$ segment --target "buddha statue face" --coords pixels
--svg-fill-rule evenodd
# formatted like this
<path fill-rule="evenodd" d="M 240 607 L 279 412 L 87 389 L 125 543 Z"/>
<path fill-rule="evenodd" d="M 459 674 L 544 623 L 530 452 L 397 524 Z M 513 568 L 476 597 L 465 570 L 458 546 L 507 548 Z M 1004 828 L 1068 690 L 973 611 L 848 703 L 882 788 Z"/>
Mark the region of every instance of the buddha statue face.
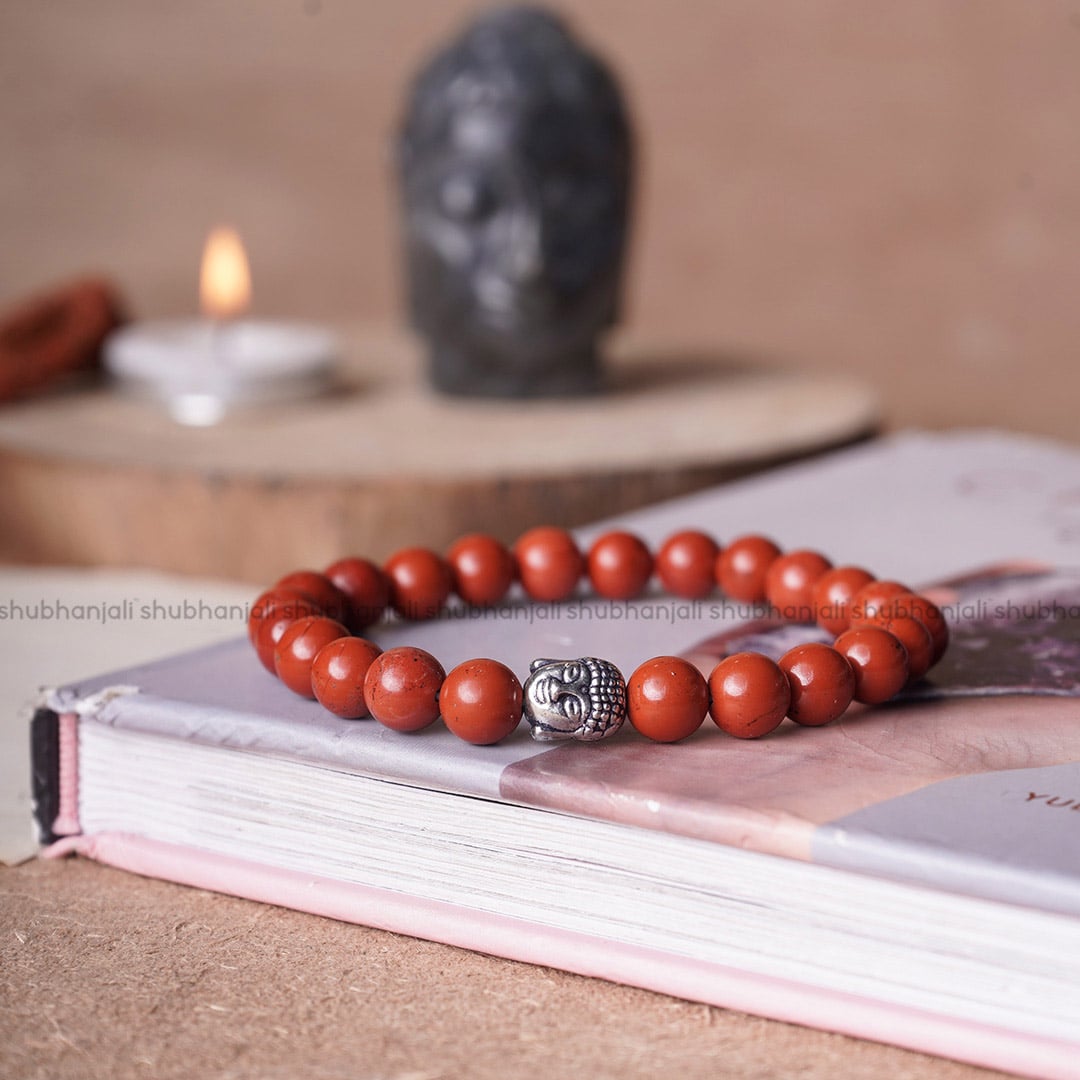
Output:
<path fill-rule="evenodd" d="M 597 340 L 616 315 L 629 202 L 630 138 L 619 94 L 607 70 L 574 43 L 558 19 L 528 8 L 501 10 L 482 17 L 422 71 L 414 86 L 399 144 L 411 320 L 429 342 L 433 382 L 447 392 L 509 396 L 532 396 L 580 392 L 594 388 L 598 379 Z"/>
<path fill-rule="evenodd" d="M 595 741 L 613 735 L 622 725 L 626 712 L 626 685 L 618 669 L 607 661 L 592 656 L 569 660 L 537 659 L 530 666 L 530 675 L 523 686 L 523 712 L 531 727 L 533 738 L 539 741 L 559 741 L 568 739 Z"/>

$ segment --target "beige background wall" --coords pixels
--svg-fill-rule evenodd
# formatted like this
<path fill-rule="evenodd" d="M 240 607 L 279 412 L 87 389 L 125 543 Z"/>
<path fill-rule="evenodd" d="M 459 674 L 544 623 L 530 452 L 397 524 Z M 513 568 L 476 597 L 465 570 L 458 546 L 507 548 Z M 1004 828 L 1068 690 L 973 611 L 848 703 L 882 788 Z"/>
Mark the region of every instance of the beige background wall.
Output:
<path fill-rule="evenodd" d="M 893 422 L 994 422 L 1072 436 L 1080 302 L 1080 4 L 1011 0 L 748 2 L 568 0 L 559 6 L 618 67 L 637 116 L 643 150 L 629 317 L 643 335 L 801 365 L 865 372 L 882 386 Z M 206 229 L 220 220 L 236 222 L 251 251 L 259 312 L 382 323 L 399 318 L 399 272 L 389 147 L 407 74 L 475 5 L 429 0 L 365 3 L 336 0 L 126 0 L 0 2 L 0 303 L 89 266 L 113 273 L 141 315 L 177 314 L 193 310 L 197 258 Z"/>

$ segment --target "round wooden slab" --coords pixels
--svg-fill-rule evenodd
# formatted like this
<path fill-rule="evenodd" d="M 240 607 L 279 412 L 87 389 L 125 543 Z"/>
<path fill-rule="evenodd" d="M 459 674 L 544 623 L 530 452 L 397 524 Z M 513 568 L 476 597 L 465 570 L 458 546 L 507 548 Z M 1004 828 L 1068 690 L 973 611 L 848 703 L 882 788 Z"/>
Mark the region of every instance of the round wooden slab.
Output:
<path fill-rule="evenodd" d="M 441 549 L 464 531 L 487 530 L 508 541 L 534 523 L 581 524 L 862 437 L 872 430 L 878 414 L 874 395 L 863 383 L 841 377 L 798 373 L 637 345 L 613 345 L 608 392 L 589 399 L 503 402 L 439 397 L 425 386 L 419 349 L 403 336 L 359 331 L 349 335 L 340 388 L 327 398 L 232 415 L 214 429 L 178 427 L 154 404 L 124 397 L 106 385 L 0 409 L 0 558 L 12 561 L 150 566 L 188 573 L 266 582 L 296 566 L 321 566 L 346 553 L 385 557 L 393 548 L 418 543 Z"/>

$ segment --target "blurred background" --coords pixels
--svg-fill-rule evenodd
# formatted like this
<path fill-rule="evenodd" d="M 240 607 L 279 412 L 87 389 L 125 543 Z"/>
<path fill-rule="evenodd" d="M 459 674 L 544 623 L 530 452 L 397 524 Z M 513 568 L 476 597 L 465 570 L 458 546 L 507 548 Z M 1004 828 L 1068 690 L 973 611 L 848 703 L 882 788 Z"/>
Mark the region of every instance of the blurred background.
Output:
<path fill-rule="evenodd" d="M 1080 322 L 1080 0 L 553 0 L 579 35 L 615 67 L 632 109 L 640 149 L 623 335 L 648 343 L 656 364 L 616 393 L 575 403 L 445 401 L 427 393 L 394 334 L 404 323 L 404 287 L 391 147 L 412 73 L 482 4 L 443 0 L 0 0 L 0 327 L 24 297 L 92 271 L 113 279 L 135 318 L 196 317 L 200 252 L 212 226 L 234 224 L 249 250 L 257 318 L 306 319 L 355 330 L 356 391 L 191 429 L 94 381 L 0 406 L 0 621 L 6 668 L 0 698 L 0 834 L 0 858 L 28 855 L 29 762 L 19 710 L 34 690 L 244 632 L 236 610 L 288 570 L 420 543 L 441 550 L 464 531 L 488 530 L 506 542 L 538 522 L 576 525 L 863 437 L 876 428 L 989 425 L 1077 440 Z M 558 1001 L 562 1015 L 595 1017 L 562 1043 L 539 1026 L 538 1060 L 550 1071 L 605 1043 L 599 1029 L 660 1033 L 628 1045 L 659 1072 L 671 1046 L 703 1070 L 723 1055 L 729 1075 L 974 1077 L 974 1071 L 759 1020 L 642 996 L 637 1004 L 552 975 L 382 935 L 367 953 L 396 1015 L 422 1033 L 431 1076 L 444 1074 L 455 1017 L 415 1028 L 436 995 L 469 1008 L 471 1059 L 504 1063 L 506 1002 Z M 363 1052 L 368 1069 L 400 1076 L 409 1045 L 370 1021 L 328 1038 L 308 1025 L 319 960 L 355 948 L 343 929 L 277 912 L 310 965 L 272 984 L 248 963 L 236 983 L 259 1008 L 191 1027 L 208 991 L 201 976 L 168 991 L 198 1052 L 235 1062 L 244 1045 L 282 1047 L 285 1064 Z M 128 1015 L 153 1047 L 187 1046 L 110 967 L 72 962 L 70 933 L 6 937 L 13 972 L 35 959 L 22 1039 L 9 1040 L 42 1070 L 70 1050 L 80 1075 L 116 1074 L 114 1047 L 129 1048 Z M 219 967 L 210 946 L 236 938 L 237 909 L 55 863 L 13 881 L 10 893 L 35 898 L 44 919 L 113 920 L 99 955 L 137 955 L 170 972 L 180 926 L 199 931 L 184 947 L 196 974 Z M 904 543 L 894 516 L 872 520 L 839 484 L 813 525 L 861 521 L 879 550 Z M 79 615 L 109 603 L 183 600 L 199 604 L 160 621 Z M 490 991 L 491 1024 L 467 994 L 463 955 Z M 978 478 L 986 491 L 1032 483 L 1023 469 Z M 786 514 L 785 546 L 806 543 L 806 510 Z M 68 605 L 74 616 L 43 616 L 41 600 Z M 96 1071 L 82 1046 L 109 1046 Z M 116 1008 L 101 1014 L 103 978 Z M 60 1001 L 69 1043 L 51 1010 Z M 194 922 L 174 915 L 198 901 Z"/>
<path fill-rule="evenodd" d="M 1003 1 L 896 3 L 847 0 L 753 2 L 565 0 L 556 6 L 620 74 L 636 118 L 641 154 L 626 317 L 629 330 L 655 340 L 763 356 L 795 367 L 863 374 L 880 389 L 890 424 L 992 424 L 1074 438 L 1080 302 L 1080 3 Z M 440 0 L 356 4 L 337 0 L 107 0 L 29 4 L 8 0 L 0 6 L 0 215 L 0 305 L 87 268 L 111 274 L 140 317 L 194 313 L 198 257 L 208 228 L 223 220 L 237 225 L 251 254 L 257 314 L 389 326 L 403 318 L 398 223 L 389 149 L 409 75 L 478 5 Z"/>

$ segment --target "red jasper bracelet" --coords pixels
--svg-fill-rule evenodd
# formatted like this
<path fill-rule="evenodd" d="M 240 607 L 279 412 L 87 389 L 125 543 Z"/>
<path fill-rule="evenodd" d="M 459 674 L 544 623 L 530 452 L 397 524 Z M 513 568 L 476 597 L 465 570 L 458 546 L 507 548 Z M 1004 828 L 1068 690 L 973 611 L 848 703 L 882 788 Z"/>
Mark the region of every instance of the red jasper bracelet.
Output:
<path fill-rule="evenodd" d="M 536 739 L 593 741 L 611 736 L 627 718 L 638 731 L 657 742 L 676 742 L 694 733 L 708 713 L 722 730 L 740 738 L 758 738 L 774 730 L 786 716 L 803 726 L 821 726 L 839 718 L 853 701 L 872 705 L 888 701 L 909 682 L 920 678 L 944 655 L 950 633 L 940 608 L 895 581 L 880 581 L 858 566 L 835 567 L 820 553 L 801 549 L 785 554 L 764 536 L 743 536 L 723 548 L 701 531 L 682 531 L 668 538 L 654 557 L 641 539 L 622 530 L 601 535 L 584 555 L 566 530 L 545 525 L 526 532 L 510 550 L 490 536 L 473 534 L 456 541 L 445 558 L 422 546 L 400 550 L 381 568 L 364 558 L 344 558 L 320 573 L 302 570 L 287 575 L 254 602 L 248 624 L 249 636 L 263 665 L 296 693 L 315 699 L 343 719 L 370 717 L 397 731 L 418 731 L 441 719 L 460 738 L 480 746 L 497 742 L 516 729 L 524 713 Z M 640 595 L 654 573 L 668 592 L 685 599 L 703 599 L 717 587 L 734 601 L 769 604 L 785 620 L 817 624 L 836 637 L 832 647 L 815 641 L 792 648 L 777 663 L 760 653 L 740 652 L 720 660 L 708 678 L 682 657 L 662 656 L 644 661 L 626 682 L 615 666 L 596 657 L 533 661 L 524 684 L 508 667 L 492 659 L 470 659 L 447 674 L 436 658 L 420 648 L 396 647 L 384 651 L 360 635 L 390 608 L 405 620 L 436 618 L 453 592 L 470 605 L 486 606 L 501 602 L 516 579 L 532 600 L 558 603 L 572 595 L 585 575 L 598 596 L 622 601 Z"/>

